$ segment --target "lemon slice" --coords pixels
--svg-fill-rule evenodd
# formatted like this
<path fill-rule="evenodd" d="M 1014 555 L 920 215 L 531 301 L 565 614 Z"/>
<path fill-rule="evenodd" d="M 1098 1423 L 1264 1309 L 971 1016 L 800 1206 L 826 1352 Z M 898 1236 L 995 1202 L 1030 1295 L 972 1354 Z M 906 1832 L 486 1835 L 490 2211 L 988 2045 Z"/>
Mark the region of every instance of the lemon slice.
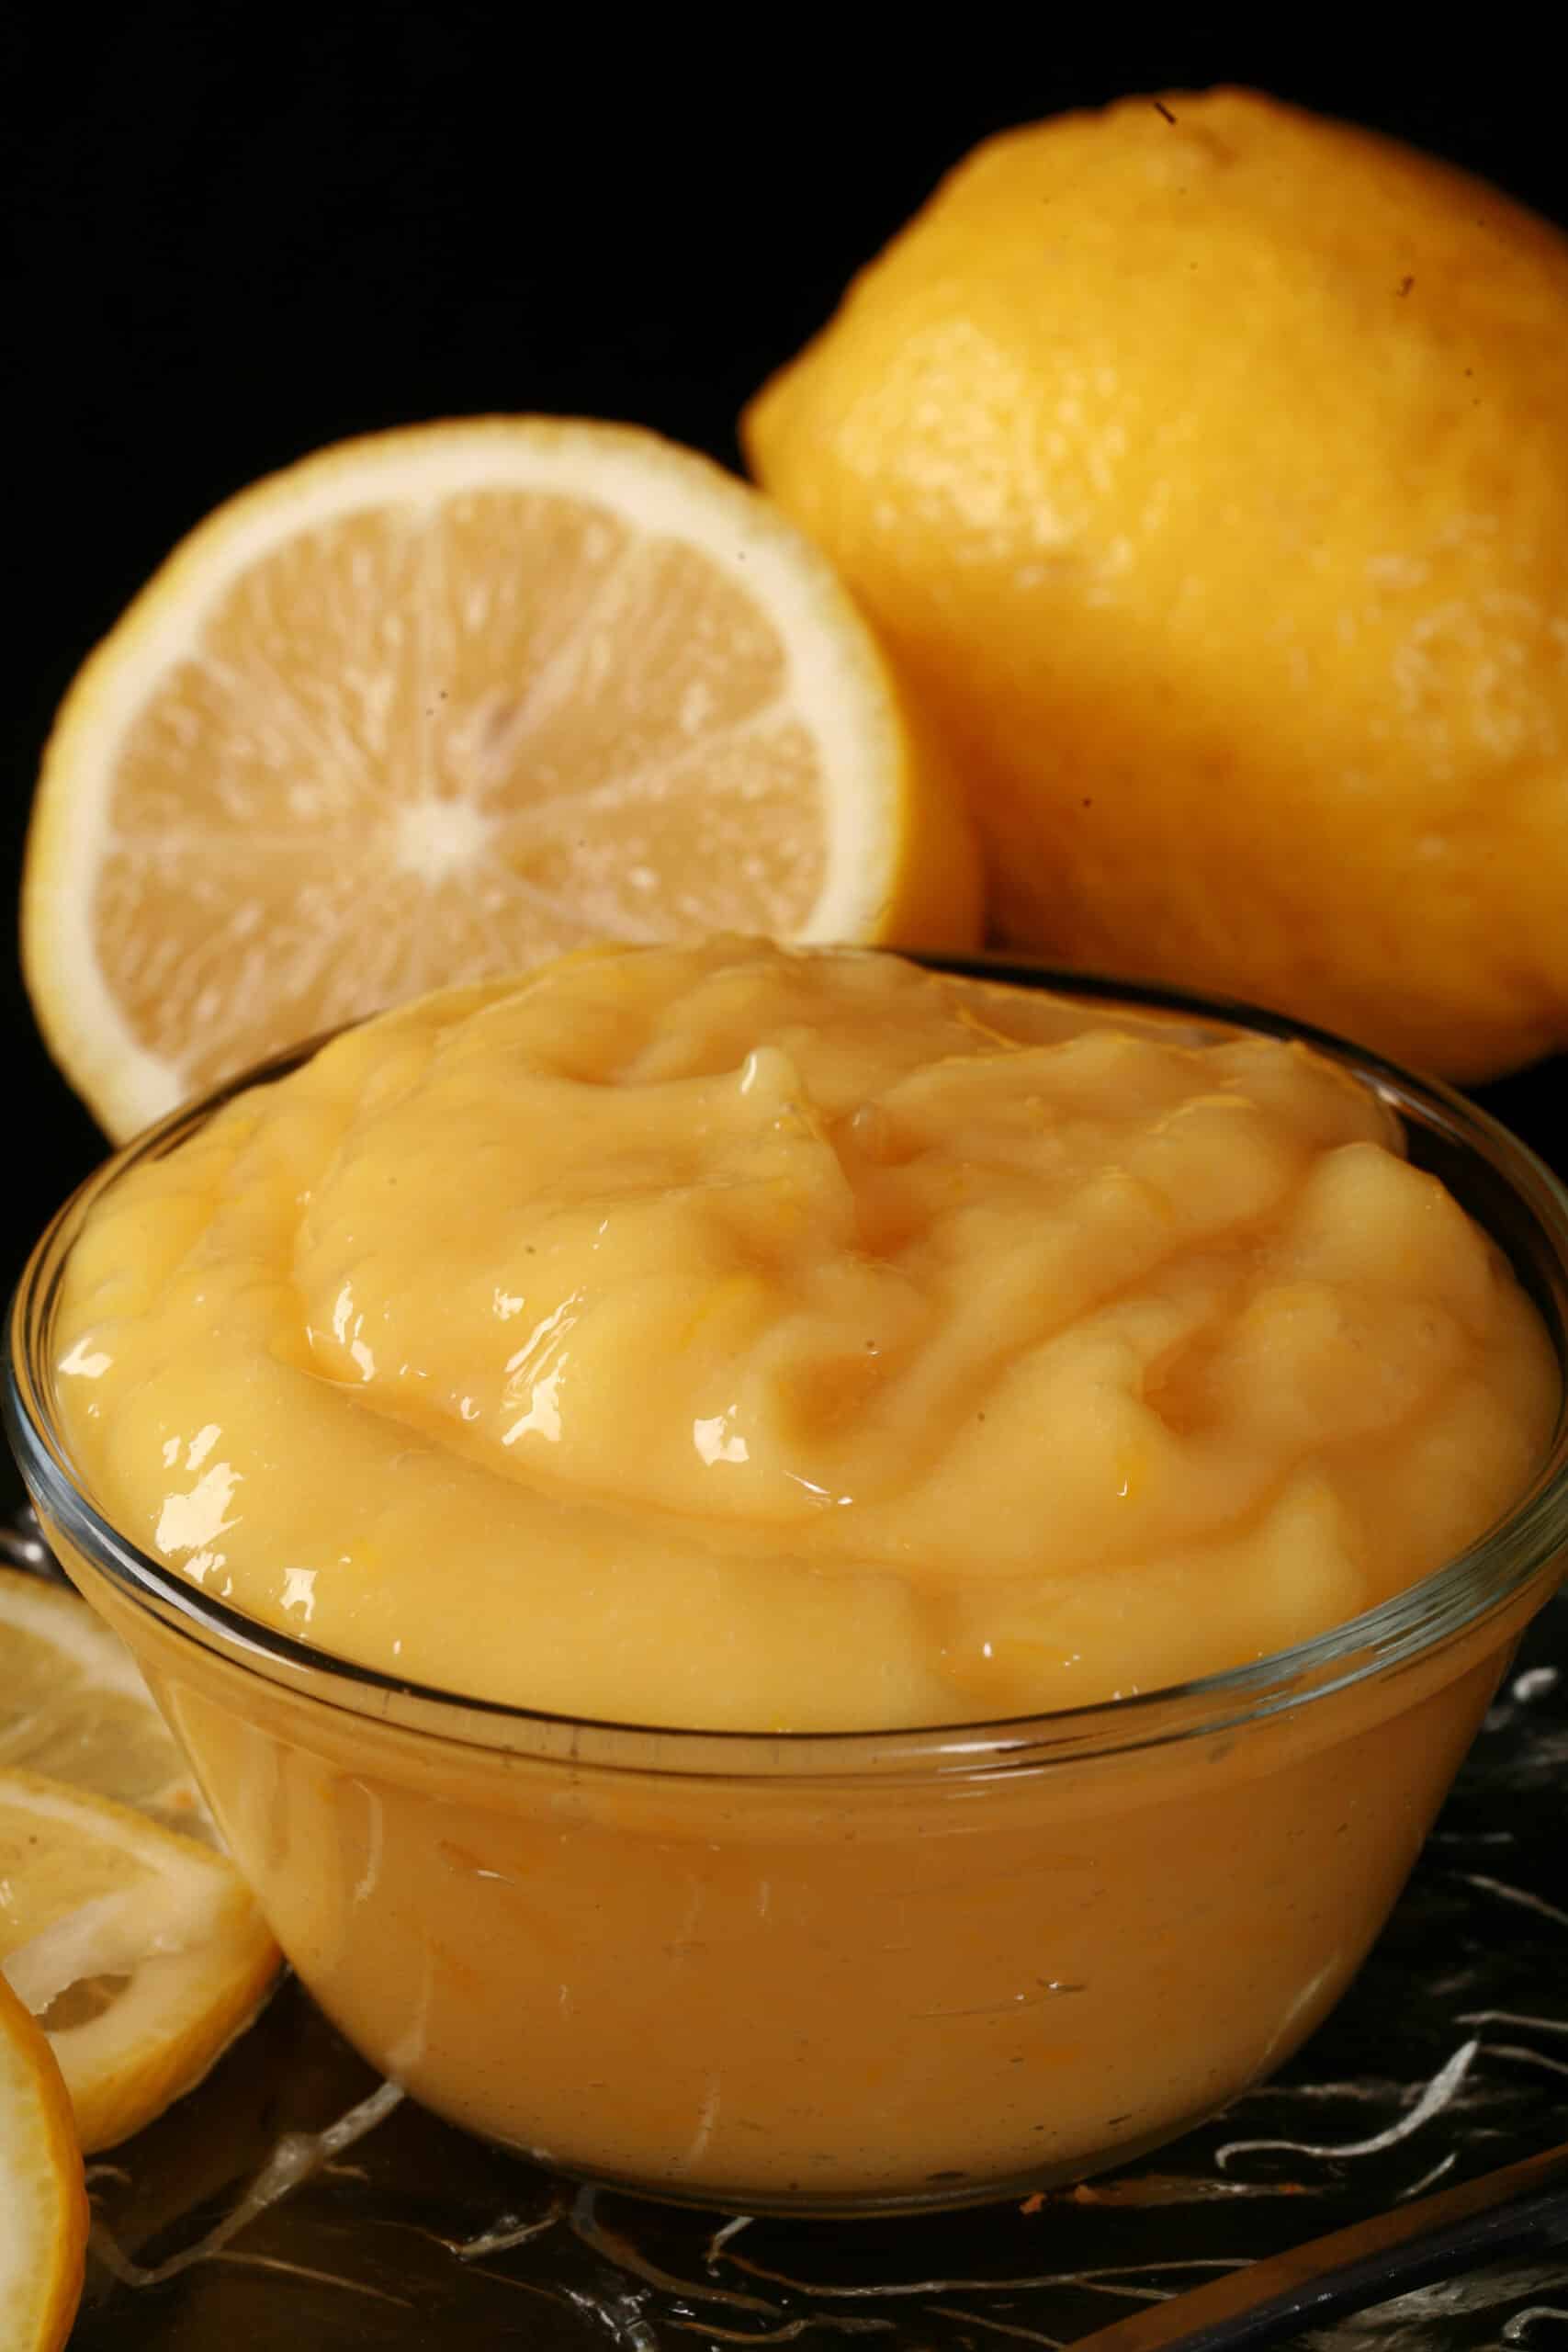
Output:
<path fill-rule="evenodd" d="M 135 1807 L 168 1826 L 211 1838 L 209 1818 L 186 1765 L 125 1646 L 84 1601 L 62 1587 L 22 1571 L 0 1568 L 0 1770 L 23 1768 Z"/>
<path fill-rule="evenodd" d="M 24 965 L 39 1025 L 62 1069 L 115 1136 L 265 1054 L 425 989 L 516 968 L 595 940 L 649 941 L 729 930 L 799 939 L 968 946 L 980 926 L 978 861 L 970 832 L 861 619 L 824 559 L 761 496 L 705 459 L 631 427 L 523 417 L 415 427 L 341 445 L 253 487 L 200 525 L 134 603 L 71 688 L 47 750 L 29 838 L 21 909 Z"/>
<path fill-rule="evenodd" d="M 69 2098 L 47 2041 L 7 1985 L 0 1978 L 0 2342 L 7 2352 L 55 2352 L 66 2340 L 82 2290 L 87 2210 L 82 2160 L 75 2139 Z"/>
<path fill-rule="evenodd" d="M 256 2012 L 277 1967 L 279 1955 L 239 1874 L 219 1854 L 120 1805 L 31 1773 L 0 1770 L 0 1973 L 46 2031 L 69 2092 L 80 2145 L 89 2152 L 118 2144 L 197 2084 Z"/>

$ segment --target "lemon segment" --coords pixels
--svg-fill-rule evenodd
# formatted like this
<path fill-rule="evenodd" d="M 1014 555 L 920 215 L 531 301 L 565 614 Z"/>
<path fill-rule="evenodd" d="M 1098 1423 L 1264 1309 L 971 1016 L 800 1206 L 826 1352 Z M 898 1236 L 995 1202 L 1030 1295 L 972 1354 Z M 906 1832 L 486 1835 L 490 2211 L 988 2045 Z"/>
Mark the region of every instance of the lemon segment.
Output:
<path fill-rule="evenodd" d="M 159 1714 L 134 1661 L 116 1634 L 73 1592 L 24 1571 L 0 1568 L 0 1770 L 27 1770 L 113 1799 L 187 1834 L 211 1837 L 210 1822 L 188 1767 Z"/>
<path fill-rule="evenodd" d="M 80 2146 L 90 2154 L 128 2138 L 197 2083 L 256 2012 L 276 1972 L 279 1955 L 239 1874 L 218 1853 L 108 1800 L 25 1771 L 0 1770 L 0 1973 L 45 2030 L 70 2097 Z"/>

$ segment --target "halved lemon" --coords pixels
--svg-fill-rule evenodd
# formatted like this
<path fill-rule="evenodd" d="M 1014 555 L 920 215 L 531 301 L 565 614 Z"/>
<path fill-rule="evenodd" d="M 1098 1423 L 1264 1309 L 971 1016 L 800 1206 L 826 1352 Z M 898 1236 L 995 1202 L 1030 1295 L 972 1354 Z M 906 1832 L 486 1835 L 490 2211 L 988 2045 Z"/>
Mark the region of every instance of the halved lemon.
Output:
<path fill-rule="evenodd" d="M 8 1770 L 0 1773 L 0 1972 L 48 2036 L 69 2094 L 80 2145 L 90 2153 L 124 2141 L 198 2082 L 259 2008 L 278 1965 L 278 1952 L 237 1871 L 218 1853 L 127 1808 L 39 1775 Z"/>
<path fill-rule="evenodd" d="M 81 2293 L 88 2212 L 82 2160 L 73 2131 L 70 2101 L 48 2041 L 6 1984 L 0 1977 L 0 2343 L 6 2352 L 55 2352 L 66 2340 Z"/>
<path fill-rule="evenodd" d="M 707 460 L 633 427 L 525 417 L 434 424 L 344 443 L 256 485 L 209 516 L 177 549 L 85 667 L 64 702 L 46 754 L 27 852 L 22 956 L 36 1013 L 55 1057 L 112 1135 L 121 1136 L 259 1056 L 425 989 L 518 967 L 596 940 L 644 941 L 735 929 L 787 939 L 966 947 L 981 924 L 978 860 L 965 818 L 829 563 L 762 497 Z"/>
<path fill-rule="evenodd" d="M 0 1769 L 25 1769 L 130 1805 L 172 1827 L 199 1836 L 210 1834 L 210 1822 L 187 1765 L 161 1717 L 130 1652 L 84 1601 L 63 1587 L 23 1571 L 0 1568 Z"/>

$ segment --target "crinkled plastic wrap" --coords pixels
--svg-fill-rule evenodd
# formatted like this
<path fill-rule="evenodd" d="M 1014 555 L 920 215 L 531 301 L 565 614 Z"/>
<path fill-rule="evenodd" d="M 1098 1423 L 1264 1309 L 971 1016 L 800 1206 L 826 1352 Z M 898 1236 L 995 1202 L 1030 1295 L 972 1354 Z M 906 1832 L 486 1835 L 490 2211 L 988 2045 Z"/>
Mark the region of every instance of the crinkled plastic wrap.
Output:
<path fill-rule="evenodd" d="M 1568 1863 L 1563 1791 L 1568 1767 L 1568 1597 L 1533 1626 L 1396 1913 L 1348 1999 L 1280 2078 L 1142 2165 L 1028 2200 L 915 2222 L 802 2224 L 675 2211 L 569 2186 L 440 2124 L 374 2078 L 291 1982 L 200 2090 L 89 2175 L 96 2212 L 92 2261 L 73 2352 L 476 2352 L 515 2343 L 536 2352 L 643 2352 L 769 2344 L 887 2346 L 889 2352 L 1003 2352 L 1019 2345 L 1062 2348 L 1130 2310 L 1422 2193 L 1530 2154 L 1562 2137 L 1568 2103 Z M 1296 2340 L 1313 2352 L 1545 2352 L 1568 2343 L 1568 2251 L 1561 2257 L 1441 2283 Z"/>

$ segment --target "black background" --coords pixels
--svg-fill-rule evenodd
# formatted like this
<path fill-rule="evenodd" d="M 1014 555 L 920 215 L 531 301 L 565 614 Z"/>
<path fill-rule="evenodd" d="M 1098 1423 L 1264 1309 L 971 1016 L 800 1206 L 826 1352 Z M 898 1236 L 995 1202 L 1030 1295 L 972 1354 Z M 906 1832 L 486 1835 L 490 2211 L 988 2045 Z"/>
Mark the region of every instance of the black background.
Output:
<path fill-rule="evenodd" d="M 6 339 L 21 363 L 10 454 L 12 612 L 5 752 L 3 1006 L 10 1121 L 4 1279 L 49 1211 L 103 1147 L 37 1043 L 16 971 L 14 902 L 27 808 L 51 714 L 77 663 L 176 538 L 227 492 L 325 441 L 387 424 L 448 413 L 532 409 L 637 419 L 736 462 L 733 423 L 745 396 L 826 317 L 845 282 L 976 140 L 1000 126 L 1132 91 L 1238 80 L 1393 131 L 1483 173 L 1568 222 L 1568 105 L 1516 46 L 1441 51 L 1234 32 L 1235 18 L 1105 12 L 1106 34 L 1065 28 L 1062 11 L 883 11 L 637 18 L 449 4 L 318 10 L 179 5 L 128 7 L 103 34 L 84 17 L 27 6 L 9 23 L 5 97 L 15 256 Z M 1568 1068 L 1561 1059 L 1486 1098 L 1555 1157 L 1552 1106 Z"/>

